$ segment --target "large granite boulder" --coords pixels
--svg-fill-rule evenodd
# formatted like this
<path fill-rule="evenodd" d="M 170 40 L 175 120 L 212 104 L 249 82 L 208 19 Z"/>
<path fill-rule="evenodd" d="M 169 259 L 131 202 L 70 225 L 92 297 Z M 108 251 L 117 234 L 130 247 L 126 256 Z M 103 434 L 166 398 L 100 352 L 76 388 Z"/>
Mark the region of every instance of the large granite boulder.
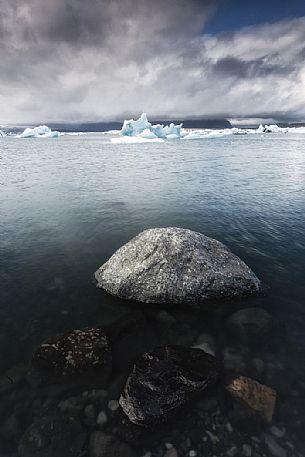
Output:
<path fill-rule="evenodd" d="M 108 339 L 103 329 L 96 327 L 86 327 L 86 328 L 70 331 L 63 334 L 52 337 L 39 346 L 32 354 L 28 375 L 28 379 L 34 386 L 71 383 L 76 387 L 78 383 L 81 385 L 90 385 L 96 378 L 97 386 L 99 387 L 108 380 L 109 375 L 112 368 L 112 359 L 111 350 Z"/>
<path fill-rule="evenodd" d="M 146 426 L 156 424 L 166 419 L 186 403 L 196 394 L 203 391 L 218 380 L 222 367 L 216 358 L 199 349 L 189 348 L 181 346 L 166 346 L 157 348 L 152 352 L 143 354 L 137 362 L 127 380 L 119 401 L 124 412 L 132 423 L 142 426 Z"/>
<path fill-rule="evenodd" d="M 246 264 L 221 243 L 200 233 L 180 228 L 157 228 L 144 231 L 116 251 L 110 259 L 95 272 L 97 286 L 104 289 L 109 293 L 124 299 L 133 300 L 146 303 L 189 304 L 198 307 L 204 302 L 213 300 L 247 296 L 260 291 L 260 282 L 256 276 Z"/>

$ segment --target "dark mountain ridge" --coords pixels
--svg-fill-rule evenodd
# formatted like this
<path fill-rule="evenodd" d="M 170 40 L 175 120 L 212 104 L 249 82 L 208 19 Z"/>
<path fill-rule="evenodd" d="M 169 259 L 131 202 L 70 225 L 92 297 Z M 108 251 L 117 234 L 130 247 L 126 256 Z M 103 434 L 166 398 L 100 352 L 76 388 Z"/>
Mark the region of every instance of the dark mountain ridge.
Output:
<path fill-rule="evenodd" d="M 57 130 L 63 132 L 103 132 L 111 130 L 120 130 L 122 126 L 123 122 L 117 121 L 111 121 L 109 122 L 90 122 L 74 124 L 66 123 L 48 123 L 47 125 L 53 130 Z M 172 120 L 169 119 L 165 120 L 151 120 L 150 122 L 153 124 L 168 124 L 172 122 L 176 124 L 183 123 L 183 128 L 189 128 L 202 129 L 200 128 L 214 129 L 231 128 L 232 126 L 230 122 L 226 119 L 185 119 L 187 120 L 179 119 L 174 119 Z"/>

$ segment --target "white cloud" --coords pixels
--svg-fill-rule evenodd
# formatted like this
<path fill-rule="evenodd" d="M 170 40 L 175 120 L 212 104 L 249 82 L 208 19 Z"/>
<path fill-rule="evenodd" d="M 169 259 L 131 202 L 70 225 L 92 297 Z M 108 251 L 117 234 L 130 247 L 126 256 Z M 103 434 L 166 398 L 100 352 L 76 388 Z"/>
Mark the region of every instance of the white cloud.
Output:
<path fill-rule="evenodd" d="M 186 6 L 183 0 L 171 0 L 165 8 L 161 0 L 154 3 L 144 1 L 106 2 L 101 10 L 99 0 L 92 0 L 90 11 L 87 3 L 79 0 L 50 0 L 46 9 L 36 0 L 14 0 L 8 5 L 4 0 L 0 0 L 0 95 L 0 123 L 28 123 L 58 121 L 77 121 L 122 118 L 126 113 L 135 114 L 145 111 L 151 116 L 170 116 L 174 117 L 199 116 L 236 117 L 305 118 L 305 18 L 293 19 L 269 25 L 250 27 L 235 33 L 214 37 L 201 34 L 205 23 L 216 3 L 208 0 L 204 3 L 193 0 Z"/>

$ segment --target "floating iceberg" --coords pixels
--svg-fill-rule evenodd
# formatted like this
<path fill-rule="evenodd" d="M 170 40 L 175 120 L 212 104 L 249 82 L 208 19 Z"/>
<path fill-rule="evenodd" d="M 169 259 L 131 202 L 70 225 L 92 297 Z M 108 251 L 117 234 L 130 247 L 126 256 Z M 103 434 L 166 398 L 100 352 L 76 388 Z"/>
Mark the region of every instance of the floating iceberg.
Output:
<path fill-rule="evenodd" d="M 142 131 L 142 132 L 135 136 L 140 137 L 146 139 L 154 139 L 159 137 L 152 131 L 147 128 Z"/>
<path fill-rule="evenodd" d="M 26 128 L 22 134 L 16 136 L 19 138 L 55 138 L 60 136 L 60 132 L 56 131 L 52 131 L 49 127 L 48 127 L 44 125 L 33 128 Z"/>
<path fill-rule="evenodd" d="M 110 131 L 105 133 L 116 135 L 120 135 L 110 139 L 112 143 L 130 143 L 161 142 L 159 141 L 180 139 L 187 140 L 208 139 L 225 137 L 231 135 L 242 135 L 268 133 L 305 133 L 305 127 L 301 128 L 282 128 L 275 124 L 265 125 L 261 125 L 257 128 L 240 128 L 236 127 L 221 129 L 183 129 L 183 123 L 176 125 L 173 123 L 165 126 L 161 124 L 154 125 L 147 120 L 147 116 L 144 112 L 138 119 L 125 120 L 120 131 Z"/>
<path fill-rule="evenodd" d="M 257 133 L 287 133 L 289 130 L 289 128 L 282 128 L 275 124 L 265 125 L 264 127 L 261 123 L 257 130 Z"/>
<path fill-rule="evenodd" d="M 147 119 L 147 115 L 144 113 L 136 120 L 131 119 L 124 121 L 123 126 L 120 132 L 120 135 L 130 137 L 138 137 L 146 139 L 153 139 L 157 138 L 166 139 L 176 139 L 182 138 L 185 134 L 182 128 L 182 123 L 178 125 L 172 124 L 165 126 L 161 124 L 152 125 Z"/>
<path fill-rule="evenodd" d="M 305 127 L 303 126 L 299 127 L 289 127 L 288 130 L 289 133 L 295 133 L 304 134 L 305 132 Z"/>
<path fill-rule="evenodd" d="M 2 137 L 7 136 L 5 134 L 1 129 L 0 131 L 0 137 Z"/>
<path fill-rule="evenodd" d="M 200 130 L 192 131 L 182 138 L 184 140 L 192 140 L 197 139 L 212 138 L 216 138 L 230 135 L 234 134 L 233 129 L 225 129 L 217 130 L 207 129 L 204 129 Z"/>

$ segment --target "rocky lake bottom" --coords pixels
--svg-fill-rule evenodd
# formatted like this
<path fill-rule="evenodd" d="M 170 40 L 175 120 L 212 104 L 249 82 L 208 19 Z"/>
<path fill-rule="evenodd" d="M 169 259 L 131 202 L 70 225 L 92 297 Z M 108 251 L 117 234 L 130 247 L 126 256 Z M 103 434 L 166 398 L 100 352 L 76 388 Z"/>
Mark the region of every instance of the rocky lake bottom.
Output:
<path fill-rule="evenodd" d="M 0 457 L 123 456 L 168 457 L 261 456 L 296 457 L 305 455 L 304 425 L 305 381 L 304 357 L 305 353 L 304 285 L 305 255 L 304 215 L 305 179 L 305 147 L 302 135 L 269 135 L 256 138 L 237 138 L 194 141 L 186 146 L 179 143 L 121 146 L 108 144 L 106 137 L 97 135 L 43 140 L 1 139 L 0 206 L 1 210 L 0 271 L 0 345 Z M 262 282 L 262 293 L 254 297 L 215 303 L 207 310 L 180 306 L 138 304 L 113 297 L 95 287 L 92 275 L 119 247 L 147 227 L 185 227 L 203 233 L 224 243 L 253 269 Z M 149 418 L 140 412 L 145 392 L 135 390 L 135 401 L 131 396 L 133 381 L 130 376 L 140 379 L 142 388 L 148 384 L 162 401 L 164 415 L 155 414 L 151 397 L 145 398 L 144 411 L 151 411 Z M 137 406 L 136 417 L 125 413 L 131 411 Z M 211 355 L 201 360 L 202 350 Z M 125 386 L 128 379 L 130 388 L 126 397 Z M 68 365 L 58 365 L 64 359 Z"/>

